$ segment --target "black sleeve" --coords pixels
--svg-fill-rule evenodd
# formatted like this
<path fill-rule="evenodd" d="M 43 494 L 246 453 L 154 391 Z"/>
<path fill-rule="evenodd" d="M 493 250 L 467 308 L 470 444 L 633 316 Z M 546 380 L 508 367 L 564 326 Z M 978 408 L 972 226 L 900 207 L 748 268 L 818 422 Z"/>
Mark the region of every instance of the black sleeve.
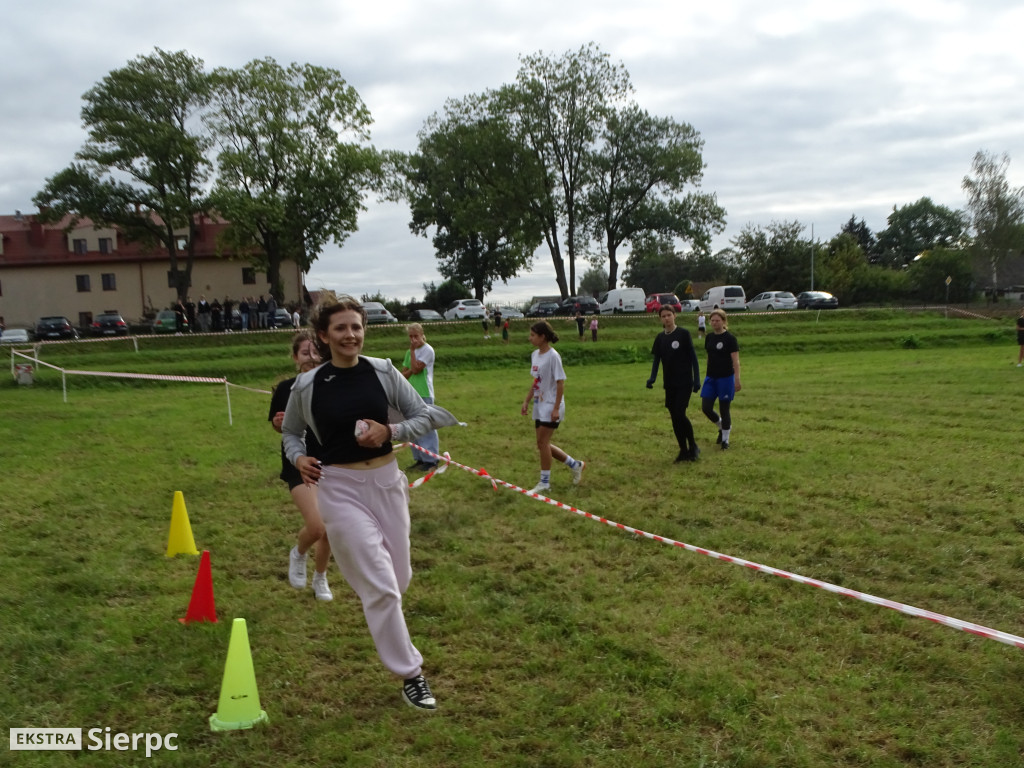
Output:
<path fill-rule="evenodd" d="M 279 383 L 274 389 L 272 393 L 268 417 L 268 421 L 272 421 L 276 413 L 282 412 L 286 409 L 294 379 L 290 379 Z"/>

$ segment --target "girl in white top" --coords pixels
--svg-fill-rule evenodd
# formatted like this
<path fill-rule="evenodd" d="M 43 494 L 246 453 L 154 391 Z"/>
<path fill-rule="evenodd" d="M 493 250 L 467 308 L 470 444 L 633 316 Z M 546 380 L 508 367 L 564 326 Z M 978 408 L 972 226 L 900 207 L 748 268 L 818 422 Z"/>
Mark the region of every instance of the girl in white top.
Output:
<path fill-rule="evenodd" d="M 566 465 L 573 472 L 573 485 L 579 485 L 586 462 L 573 458 L 560 448 L 551 443 L 552 436 L 564 417 L 565 410 L 564 393 L 565 374 L 560 355 L 550 345 L 558 341 L 558 336 L 547 321 L 540 321 L 531 326 L 529 338 L 535 348 L 531 358 L 531 374 L 533 381 L 520 413 L 524 416 L 532 399 L 537 443 L 541 466 L 540 482 L 532 489 L 532 493 L 539 494 L 550 490 L 550 480 L 552 457 Z"/>

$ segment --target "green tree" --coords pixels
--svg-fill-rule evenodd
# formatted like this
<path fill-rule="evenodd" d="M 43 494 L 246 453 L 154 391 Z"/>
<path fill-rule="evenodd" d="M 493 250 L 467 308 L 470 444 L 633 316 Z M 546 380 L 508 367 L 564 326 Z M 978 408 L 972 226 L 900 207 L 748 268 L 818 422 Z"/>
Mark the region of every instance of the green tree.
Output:
<path fill-rule="evenodd" d="M 631 250 L 622 275 L 622 284 L 642 288 L 646 294 L 669 290 L 683 278 L 685 270 L 684 260 L 675 250 L 673 240 L 670 236 L 650 233 L 641 233 L 631 244 Z"/>
<path fill-rule="evenodd" d="M 839 234 L 848 234 L 852 236 L 860 247 L 863 253 L 872 261 L 877 249 L 877 239 L 865 222 L 863 218 L 858 221 L 855 215 L 851 215 L 849 221 L 845 223 L 841 229 Z"/>
<path fill-rule="evenodd" d="M 190 285 L 198 221 L 209 205 L 204 189 L 210 167 L 206 154 L 211 144 L 206 134 L 195 132 L 198 116 L 209 100 L 210 80 L 201 61 L 183 51 L 167 52 L 157 48 L 153 54 L 142 56 L 111 72 L 83 96 L 82 120 L 89 138 L 75 157 L 79 160 L 49 179 L 34 199 L 44 221 L 58 221 L 69 215 L 72 226 L 84 216 L 96 225 L 116 227 L 127 239 L 167 250 L 171 277 L 179 299 L 187 295 Z"/>
<path fill-rule="evenodd" d="M 450 279 L 435 288 L 433 292 L 428 291 L 424 301 L 428 303 L 438 311 L 442 313 L 454 302 L 461 299 L 472 298 L 472 292 L 464 285 L 456 280 Z"/>
<path fill-rule="evenodd" d="M 412 218 L 410 227 L 414 233 L 426 235 L 430 228 L 435 228 L 433 243 L 443 276 L 472 286 L 474 295 L 482 301 L 497 279 L 506 282 L 531 265 L 534 252 L 543 240 L 542 220 L 537 215 L 535 187 L 543 182 L 543 170 L 537 164 L 535 156 L 513 137 L 501 116 L 486 115 L 486 101 L 474 97 L 461 102 L 449 102 L 444 117 L 433 116 L 420 134 L 418 152 L 408 158 L 405 168 L 405 194 L 410 203 Z"/>
<path fill-rule="evenodd" d="M 530 149 L 545 172 L 544 182 L 538 189 L 536 208 L 543 216 L 544 237 L 551 256 L 560 293 L 563 298 L 575 293 L 577 256 L 583 250 L 580 245 L 585 225 L 582 209 L 590 151 L 612 108 L 632 90 L 627 72 L 621 64 L 612 64 L 607 55 L 592 43 L 556 58 L 539 53 L 522 58 L 516 83 L 502 88 L 495 96 L 498 108 L 507 115 L 516 138 Z M 569 262 L 569 273 L 567 281 L 560 235 L 564 226 L 565 252 Z"/>
<path fill-rule="evenodd" d="M 815 249 L 816 271 L 816 284 L 823 286 L 837 297 L 842 305 L 858 303 L 855 288 L 857 276 L 860 269 L 868 266 L 865 254 L 856 237 L 852 233 L 844 232 L 833 239 L 827 246 L 811 245 Z"/>
<path fill-rule="evenodd" d="M 908 273 L 911 286 L 916 295 L 922 302 L 944 302 L 947 295 L 946 279 L 950 278 L 948 289 L 948 299 L 953 302 L 969 302 L 973 292 L 973 273 L 970 254 L 962 250 L 952 250 L 940 248 L 926 252 L 909 266 Z"/>
<path fill-rule="evenodd" d="M 964 245 L 967 227 L 967 220 L 963 213 L 935 203 L 929 197 L 923 197 L 914 203 L 893 209 L 887 220 L 887 228 L 878 233 L 876 252 L 876 261 L 895 268 L 907 267 L 921 252 L 937 248 L 958 248 Z"/>
<path fill-rule="evenodd" d="M 732 241 L 737 253 L 741 281 L 749 296 L 768 290 L 802 290 L 811 283 L 811 242 L 800 238 L 805 226 L 797 222 L 775 222 L 765 226 L 746 225 Z"/>
<path fill-rule="evenodd" d="M 616 287 L 618 268 L 617 252 L 620 244 L 643 233 L 657 232 L 689 240 L 697 251 L 708 252 L 712 235 L 723 230 L 725 212 L 717 203 L 714 195 L 695 192 L 683 193 L 687 186 L 698 186 L 703 175 L 702 140 L 693 126 L 666 118 L 653 117 L 636 105 L 631 104 L 620 110 L 610 110 L 596 147 L 583 167 L 588 183 L 581 207 L 581 215 L 594 239 L 603 244 L 608 258 L 608 289 Z"/>
<path fill-rule="evenodd" d="M 597 267 L 591 267 L 583 276 L 580 281 L 579 289 L 581 294 L 588 295 L 596 295 L 601 293 L 608 289 L 609 283 L 609 278 L 607 273 L 603 268 Z"/>
<path fill-rule="evenodd" d="M 1024 246 L 1024 187 L 1012 189 L 1005 176 L 1010 160 L 1007 154 L 997 157 L 980 150 L 975 156 L 972 165 L 973 177 L 965 176 L 961 185 L 967 194 L 971 225 L 974 231 L 973 249 L 976 255 L 986 260 L 991 270 L 991 285 L 994 297 L 999 287 L 998 270 L 1000 265 L 1010 254 L 1019 253 Z"/>
<path fill-rule="evenodd" d="M 271 58 L 252 60 L 240 70 L 220 69 L 215 72 L 216 86 L 211 110 L 206 119 L 219 144 L 218 177 L 212 196 L 216 210 L 231 224 L 225 234 L 225 244 L 246 255 L 254 266 L 265 272 L 272 292 L 281 299 L 280 265 L 290 258 L 306 272 L 329 240 L 341 245 L 356 228 L 366 190 L 380 182 L 381 158 L 368 143 L 371 116 L 355 89 L 335 70 L 308 64 L 291 64 L 286 70 Z"/>

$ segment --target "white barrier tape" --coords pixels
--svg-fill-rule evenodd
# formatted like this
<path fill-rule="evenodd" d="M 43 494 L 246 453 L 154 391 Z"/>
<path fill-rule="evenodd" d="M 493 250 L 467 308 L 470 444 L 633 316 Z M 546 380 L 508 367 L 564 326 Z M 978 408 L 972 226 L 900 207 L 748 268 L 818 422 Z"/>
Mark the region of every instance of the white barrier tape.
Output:
<path fill-rule="evenodd" d="M 151 374 L 95 371 L 90 371 L 67 369 L 63 369 L 65 373 L 75 375 L 94 376 L 145 380 L 221 384 L 227 383 L 226 379 L 222 377 L 215 378 L 209 377 Z"/>
<path fill-rule="evenodd" d="M 232 383 L 224 379 L 224 381 L 228 386 L 247 391 L 260 394 L 271 395 L 272 393 L 271 391 L 267 390 L 252 388 Z"/>
<path fill-rule="evenodd" d="M 499 484 L 507 488 L 581 516 L 636 535 L 760 572 L 768 574 L 889 609 L 1023 649 L 1024 638 L 1005 632 L 862 592 L 728 555 L 643 531 L 593 514 L 491 476 L 483 469 L 476 469 L 451 460 L 447 453 L 443 458 L 413 443 L 420 452 L 433 456 L 470 473 L 488 479 L 496 489 Z"/>

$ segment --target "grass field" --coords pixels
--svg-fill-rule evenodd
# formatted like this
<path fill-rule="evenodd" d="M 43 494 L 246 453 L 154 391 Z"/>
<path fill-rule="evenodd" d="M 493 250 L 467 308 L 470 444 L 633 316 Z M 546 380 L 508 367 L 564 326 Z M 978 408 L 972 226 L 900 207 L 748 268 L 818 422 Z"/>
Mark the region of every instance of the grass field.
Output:
<path fill-rule="evenodd" d="M 230 426 L 223 386 L 69 377 L 65 404 L 59 374 L 42 369 L 33 388 L 0 384 L 0 556 L 7 575 L 0 584 L 0 706 L 10 727 L 75 727 L 178 734 L 178 750 L 153 757 L 160 765 L 319 766 L 1024 766 L 1024 655 L 1013 647 L 634 536 L 517 494 L 455 468 L 412 491 L 414 581 L 405 599 L 406 615 L 441 710 L 430 715 L 408 709 L 374 652 L 358 603 L 333 569 L 334 603 L 320 604 L 287 586 L 286 561 L 299 521 L 278 473 L 278 437 L 266 423 L 268 397 L 245 389 L 232 390 Z M 744 387 L 734 406 L 732 449 L 714 451 L 714 427 L 692 406 L 691 415 L 704 453 L 697 465 L 679 465 L 661 390 L 645 390 L 654 319 L 602 318 L 601 342 L 580 344 L 567 322 L 558 347 L 567 366 L 567 417 L 556 441 L 589 463 L 582 487 L 573 490 L 564 467 L 553 470 L 553 496 L 586 511 L 663 536 L 1019 635 L 1024 633 L 1024 514 L 1020 505 L 1024 374 L 1017 368 L 1012 323 L 934 313 L 878 311 L 736 317 L 730 323 L 741 344 Z M 532 424 L 517 413 L 528 379 L 525 324 L 514 325 L 512 345 L 483 340 L 477 323 L 427 329 L 438 354 L 437 399 L 470 425 L 442 432 L 442 447 L 453 459 L 529 489 L 538 479 Z M 41 359 L 66 368 L 221 376 L 258 390 L 289 374 L 285 333 L 217 336 L 126 341 L 45 346 Z M 267 727 L 212 734 L 206 720 L 217 707 L 231 623 L 245 617 Z M 198 564 L 196 556 L 164 557 L 174 492 L 184 493 L 197 546 L 210 551 L 219 624 L 182 625 Z M 149 762 L 142 752 L 6 752 L 12 766 L 131 765 Z M 401 328 L 369 330 L 366 353 L 399 357 Z"/>

